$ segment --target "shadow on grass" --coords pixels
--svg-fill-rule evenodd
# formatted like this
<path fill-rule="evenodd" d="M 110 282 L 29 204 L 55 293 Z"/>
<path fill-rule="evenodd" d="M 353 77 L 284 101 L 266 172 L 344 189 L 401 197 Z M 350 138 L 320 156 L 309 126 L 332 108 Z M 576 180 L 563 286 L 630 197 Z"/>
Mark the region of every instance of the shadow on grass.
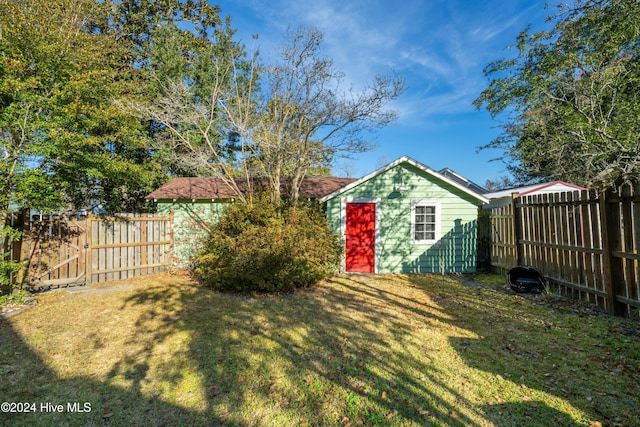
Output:
<path fill-rule="evenodd" d="M 531 425 L 540 425 L 540 420 L 549 420 L 550 425 L 574 425 L 572 418 L 540 400 L 506 401 L 497 396 L 490 402 L 470 400 L 462 391 L 468 378 L 448 370 L 442 359 L 462 360 L 468 366 L 488 373 L 487 378 L 508 375 L 526 388 L 543 390 L 561 396 L 588 413 L 599 415 L 592 405 L 548 387 L 549 378 L 539 371 L 535 358 L 560 366 L 562 355 L 548 355 L 549 349 L 522 347 L 495 324 L 508 322 L 515 333 L 550 335 L 548 324 L 517 319 L 516 311 L 497 313 L 471 293 L 438 297 L 439 281 L 427 282 L 422 276 L 378 277 L 342 276 L 316 287 L 287 295 L 259 296 L 221 294 L 188 284 L 175 285 L 168 279 L 123 295 L 115 306 L 104 308 L 117 317 L 129 312 L 137 313 L 131 323 L 132 333 L 124 339 L 123 352 L 109 361 L 110 367 L 103 376 L 61 378 L 7 322 L 0 322 L 0 354 L 1 394 L 6 401 L 64 404 L 77 401 L 91 403 L 91 413 L 36 414 L 4 414 L 3 422 L 13 425 L 236 425 L 240 426 L 287 425 L 509 425 L 529 420 Z M 86 343 L 98 351 L 111 343 L 101 341 L 96 331 L 88 331 Z M 578 350 L 559 334 L 547 336 L 555 345 Z M 558 383 L 565 370 L 562 366 L 552 373 Z M 440 328 L 451 328 L 452 334 L 430 333 Z"/>
<path fill-rule="evenodd" d="M 640 412 L 637 408 L 640 374 L 640 336 L 633 338 L 621 334 L 629 320 L 610 317 L 591 317 L 563 309 L 555 309 L 552 302 L 544 303 L 544 295 L 523 297 L 501 287 L 488 286 L 461 291 L 453 289 L 440 294 L 439 306 L 447 313 L 457 313 L 447 322 L 474 333 L 477 337 L 449 337 L 451 345 L 468 366 L 492 374 L 492 381 L 509 381 L 518 385 L 524 390 L 536 390 L 563 400 L 587 414 L 591 421 L 583 420 L 586 425 L 596 421 L 606 425 L 640 425 Z M 531 425 L 576 425 L 576 420 L 548 406 L 547 402 L 530 400 L 526 398 L 520 402 L 501 402 L 500 396 L 494 396 L 493 403 L 482 408 L 487 417 L 500 423 L 511 417 L 526 421 Z M 411 282 L 426 289 L 424 276 L 409 276 Z"/>
<path fill-rule="evenodd" d="M 188 423 L 202 422 L 202 417 L 192 411 L 143 393 L 135 386 L 125 388 L 112 385 L 108 382 L 86 377 L 61 378 L 25 343 L 20 335 L 16 333 L 8 321 L 0 321 L 0 402 L 9 402 L 15 405 L 4 408 L 0 414 L 0 426 L 46 426 L 137 425 L 155 425 L 154 420 L 172 420 Z M 136 375 L 143 379 L 146 372 L 140 366 L 133 368 Z M 208 421 L 215 425 L 218 420 L 210 414 Z"/>
<path fill-rule="evenodd" d="M 113 317 L 130 310 L 140 312 L 131 324 L 135 332 L 124 340 L 122 352 L 108 363 L 112 366 L 102 378 L 75 377 L 63 379 L 46 364 L 7 322 L 1 323 L 3 384 L 0 390 L 6 400 L 44 403 L 90 402 L 92 412 L 79 414 L 9 414 L 4 420 L 13 425 L 48 425 L 153 424 L 178 425 L 186 423 L 201 425 L 378 425 L 442 418 L 450 425 L 468 425 L 473 423 L 462 411 L 458 416 L 453 406 L 440 399 L 439 393 L 453 393 L 427 362 L 404 352 L 402 358 L 397 352 L 403 341 L 411 339 L 407 326 L 380 294 L 346 280 L 337 280 L 329 286 L 322 286 L 290 295 L 257 297 L 221 294 L 192 286 L 153 286 L 139 289 L 120 300 L 119 306 L 111 308 Z M 111 344 L 101 341 L 92 330 L 85 345 L 98 349 Z M 201 393 L 205 396 L 195 404 L 189 401 L 189 393 Z M 196 386 L 184 385 L 195 377 Z M 186 334 L 182 341 L 175 338 Z"/>
<path fill-rule="evenodd" d="M 479 419 L 489 423 L 496 423 L 500 425 L 524 425 L 539 426 L 547 422 L 551 425 L 575 425 L 575 421 L 568 415 L 539 401 L 505 402 L 499 396 L 488 404 L 480 404 L 466 400 L 456 395 L 460 393 L 460 387 L 453 388 L 449 386 L 450 376 L 444 381 L 437 381 L 441 374 L 430 364 L 425 364 L 422 358 L 411 360 L 404 359 L 395 361 L 390 366 L 404 366 L 408 363 L 413 363 L 419 371 L 426 372 L 430 380 L 426 389 L 421 390 L 418 394 L 412 395 L 412 386 L 403 391 L 408 398 L 430 395 L 436 400 L 449 393 L 456 396 L 455 403 L 444 405 L 440 402 L 440 412 L 435 418 L 437 425 L 437 420 L 444 420 L 446 425 L 477 425 Z M 409 275 L 409 280 L 419 289 L 414 293 L 423 293 L 427 289 L 437 303 L 433 306 L 415 306 L 415 300 L 399 293 L 374 287 L 366 281 L 351 277 L 356 286 L 347 285 L 355 292 L 365 294 L 367 298 L 381 300 L 387 307 L 393 307 L 401 313 L 410 313 L 422 319 L 431 319 L 436 322 L 428 322 L 429 327 L 439 328 L 439 324 L 450 324 L 469 332 L 469 323 L 465 320 L 488 312 L 473 313 L 468 310 L 469 306 L 461 302 L 463 316 L 459 316 L 461 312 L 448 310 L 447 305 L 456 298 L 442 293 L 439 276 Z M 469 359 L 464 356 L 470 350 L 466 343 L 477 342 L 477 338 L 449 337 L 458 356 L 468 363 Z M 493 373 L 503 372 L 494 363 L 480 355 L 480 360 L 485 360 L 480 369 Z M 464 412 L 473 413 L 477 416 L 472 419 L 462 416 Z M 402 328 L 404 322 L 393 324 L 393 328 Z M 472 331 L 482 336 L 486 331 Z M 374 316 L 385 313 L 373 313 Z M 413 385 L 411 379 L 407 385 Z"/>

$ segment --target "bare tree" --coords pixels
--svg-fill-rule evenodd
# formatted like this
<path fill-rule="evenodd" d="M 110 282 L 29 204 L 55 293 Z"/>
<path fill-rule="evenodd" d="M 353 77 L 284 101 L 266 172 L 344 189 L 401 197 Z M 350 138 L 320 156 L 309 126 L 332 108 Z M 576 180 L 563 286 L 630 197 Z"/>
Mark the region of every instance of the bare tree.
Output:
<path fill-rule="evenodd" d="M 342 88 L 343 74 L 335 70 L 332 60 L 321 56 L 322 35 L 318 30 L 304 28 L 290 34 L 289 42 L 282 50 L 279 63 L 267 66 L 258 63 L 256 54 L 240 68 L 237 58 L 215 62 L 207 92 L 195 91 L 185 79 L 161 81 L 161 95 L 151 103 L 121 103 L 122 106 L 144 118 L 151 119 L 162 125 L 162 145 L 183 160 L 187 160 L 202 172 L 221 177 L 237 193 L 240 200 L 251 203 L 251 184 L 253 178 L 263 178 L 268 184 L 271 200 L 277 203 L 282 197 L 282 189 L 286 183 L 287 194 L 293 202 L 297 201 L 303 180 L 310 172 L 327 167 L 334 158 L 372 149 L 372 143 L 364 138 L 365 131 L 388 124 L 396 118 L 396 112 L 386 109 L 388 103 L 404 91 L 404 81 L 396 76 L 378 76 L 360 91 Z M 238 177 L 243 177 L 249 191 L 241 191 Z"/>
<path fill-rule="evenodd" d="M 231 124 L 233 120 L 239 120 L 238 113 L 246 111 L 248 108 L 238 108 L 240 104 L 251 97 L 254 92 L 255 74 L 258 68 L 247 64 L 242 58 L 244 53 L 239 51 L 232 54 L 228 51 L 226 57 L 213 57 L 209 65 L 210 74 L 206 83 L 196 85 L 188 78 L 173 78 L 156 76 L 156 84 L 159 89 L 158 94 L 152 99 L 119 100 L 115 103 L 121 108 L 143 119 L 155 122 L 158 129 L 155 142 L 158 148 L 169 161 L 179 169 L 200 175 L 220 177 L 236 194 L 239 200 L 246 203 L 251 203 L 251 184 L 248 158 L 250 153 L 242 138 L 236 138 L 235 127 Z M 234 115 L 232 121 L 229 113 Z"/>
<path fill-rule="evenodd" d="M 514 179 L 510 176 L 503 175 L 496 178 L 492 180 L 488 178 L 485 182 L 484 188 L 490 192 L 498 191 L 516 187 L 518 183 L 514 181 Z"/>
<path fill-rule="evenodd" d="M 397 116 L 396 112 L 386 109 L 388 103 L 399 96 L 404 90 L 404 80 L 397 76 L 378 76 L 360 91 L 342 87 L 344 74 L 336 70 L 331 59 L 323 56 L 321 51 L 323 36 L 317 29 L 301 28 L 289 34 L 288 42 L 281 51 L 280 60 L 275 64 L 263 68 L 263 86 L 260 98 L 239 103 L 240 109 L 229 113 L 230 119 L 238 131 L 253 145 L 251 164 L 255 171 L 268 179 L 272 200 L 280 200 L 283 180 L 287 180 L 290 186 L 288 195 L 294 202 L 298 199 L 300 187 L 305 177 L 317 166 L 330 164 L 334 158 L 369 150 L 374 145 L 364 138 L 365 131 L 391 123 Z"/>

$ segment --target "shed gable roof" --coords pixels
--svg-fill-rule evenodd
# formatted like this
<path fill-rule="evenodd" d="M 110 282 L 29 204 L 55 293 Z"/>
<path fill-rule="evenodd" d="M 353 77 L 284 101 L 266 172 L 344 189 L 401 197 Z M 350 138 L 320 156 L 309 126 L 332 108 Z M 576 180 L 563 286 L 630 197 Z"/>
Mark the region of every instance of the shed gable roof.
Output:
<path fill-rule="evenodd" d="M 407 156 L 403 156 L 398 159 L 357 180 L 351 182 L 331 193 L 320 198 L 321 203 L 333 198 L 391 169 L 402 163 L 406 163 L 411 165 L 433 177 L 444 182 L 483 203 L 488 203 L 489 201 L 486 197 L 457 182 L 419 162 Z"/>
<path fill-rule="evenodd" d="M 146 198 L 155 200 L 166 199 L 189 199 L 194 200 L 217 199 L 230 199 L 239 196 L 222 178 L 201 178 L 179 177 L 171 180 L 156 190 L 149 194 Z M 352 178 L 324 177 L 308 177 L 304 179 L 300 189 L 300 194 L 302 197 L 315 198 L 320 198 L 335 191 L 335 190 L 356 180 Z M 242 192 L 246 186 L 246 181 L 238 178 L 237 183 Z M 286 187 L 285 183 L 282 187 Z"/>

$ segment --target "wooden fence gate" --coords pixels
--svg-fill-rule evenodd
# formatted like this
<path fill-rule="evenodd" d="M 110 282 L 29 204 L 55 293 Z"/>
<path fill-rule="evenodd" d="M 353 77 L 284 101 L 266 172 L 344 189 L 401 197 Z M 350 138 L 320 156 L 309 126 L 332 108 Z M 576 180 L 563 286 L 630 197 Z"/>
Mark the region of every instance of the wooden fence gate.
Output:
<path fill-rule="evenodd" d="M 39 216 L 34 214 L 24 222 L 21 246 L 21 259 L 28 262 L 22 279 L 33 289 L 46 289 L 86 284 L 155 274 L 165 270 L 171 265 L 172 243 L 172 216 L 152 214 L 137 215 L 127 214 L 120 214 L 113 217 L 98 217 L 90 215 L 82 218 L 53 215 Z"/>
<path fill-rule="evenodd" d="M 29 251 L 23 259 L 28 260 L 26 272 L 26 282 L 35 287 L 58 287 L 85 284 L 86 280 L 86 253 L 87 245 L 86 226 L 87 220 L 68 219 L 57 215 L 52 216 L 31 216 L 23 231 L 23 244 Z"/>

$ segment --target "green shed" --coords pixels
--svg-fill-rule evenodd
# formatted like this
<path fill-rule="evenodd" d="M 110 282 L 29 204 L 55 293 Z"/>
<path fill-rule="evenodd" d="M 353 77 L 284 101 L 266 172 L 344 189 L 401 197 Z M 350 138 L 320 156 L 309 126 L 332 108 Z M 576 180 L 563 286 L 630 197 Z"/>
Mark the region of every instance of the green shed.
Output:
<path fill-rule="evenodd" d="M 488 199 L 478 192 L 471 182 L 460 177 L 456 179 L 434 170 L 408 157 L 404 156 L 360 179 L 352 182 L 319 199 L 325 203 L 329 225 L 341 235 L 345 246 L 345 253 L 342 270 L 346 272 L 394 272 L 422 273 L 439 272 L 444 268 L 446 273 L 475 271 L 477 260 L 477 223 L 479 206 L 488 203 Z"/>
<path fill-rule="evenodd" d="M 175 266 L 184 267 L 190 263 L 200 248 L 202 238 L 206 236 L 209 225 L 215 222 L 227 204 L 232 203 L 238 195 L 234 193 L 233 189 L 220 178 L 196 178 L 178 177 L 171 180 L 147 196 L 147 200 L 156 201 L 158 213 L 167 214 L 174 212 L 173 233 L 174 246 L 173 253 Z M 300 190 L 300 196 L 316 200 L 354 181 L 352 178 L 323 177 L 309 177 L 304 180 Z M 241 190 L 244 186 L 243 180 L 239 180 L 238 186 Z"/>

